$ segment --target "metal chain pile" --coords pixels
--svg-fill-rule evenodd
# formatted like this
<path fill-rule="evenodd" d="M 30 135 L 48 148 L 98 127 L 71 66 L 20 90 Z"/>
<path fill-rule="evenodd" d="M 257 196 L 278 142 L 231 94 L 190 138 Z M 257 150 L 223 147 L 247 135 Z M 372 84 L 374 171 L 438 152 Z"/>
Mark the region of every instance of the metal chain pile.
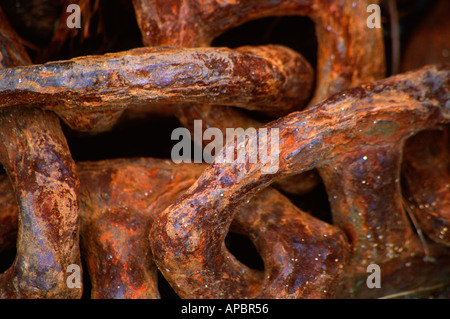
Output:
<path fill-rule="evenodd" d="M 6 173 L 0 176 L 0 252 L 16 245 L 16 256 L 12 265 L 0 275 L 1 298 L 81 298 L 84 288 L 68 285 L 71 266 L 77 265 L 91 281 L 91 298 L 160 298 L 157 272 L 161 273 L 178 296 L 185 298 L 373 298 L 445 283 L 450 279 L 450 65 L 434 64 L 386 78 L 382 29 L 367 27 L 368 6 L 377 1 L 274 0 L 133 0 L 133 4 L 144 47 L 126 51 L 33 64 L 21 40 L 0 9 L 0 161 Z M 126 110 L 155 110 L 164 106 L 182 125 L 193 132 L 194 120 L 202 120 L 206 128 L 252 128 L 279 129 L 278 169 L 272 174 L 262 174 L 267 162 L 252 162 L 174 163 L 171 159 L 126 158 L 84 162 L 74 162 L 60 121 L 75 131 L 96 134 L 112 130 Z M 243 46 L 235 49 L 211 46 L 212 40 L 230 29 L 256 19 L 284 15 L 308 16 L 314 23 L 318 43 L 316 67 L 299 53 L 282 45 Z M 286 194 L 307 194 L 323 180 L 332 214 L 331 224 L 294 205 Z M 262 270 L 253 269 L 238 260 L 224 244 L 229 231 L 249 237 L 265 264 Z M 381 271 L 381 289 L 366 286 L 369 265 L 377 265 Z M 226 143 L 223 152 L 248 147 L 250 138 Z M 270 148 L 272 139 L 264 139 L 257 146 Z M 85 8 L 86 0 L 72 1 Z"/>

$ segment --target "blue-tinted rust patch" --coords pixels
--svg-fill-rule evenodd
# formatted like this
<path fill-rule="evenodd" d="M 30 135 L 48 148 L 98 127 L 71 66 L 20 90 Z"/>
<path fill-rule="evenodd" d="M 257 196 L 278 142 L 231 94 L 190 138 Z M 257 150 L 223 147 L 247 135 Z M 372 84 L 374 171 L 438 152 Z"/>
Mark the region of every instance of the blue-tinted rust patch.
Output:
<path fill-rule="evenodd" d="M 370 137 L 376 134 L 380 135 L 384 137 L 388 137 L 394 134 L 398 131 L 399 127 L 397 123 L 393 121 L 389 120 L 378 120 L 370 125 L 369 129 L 365 132 L 366 136 Z"/>

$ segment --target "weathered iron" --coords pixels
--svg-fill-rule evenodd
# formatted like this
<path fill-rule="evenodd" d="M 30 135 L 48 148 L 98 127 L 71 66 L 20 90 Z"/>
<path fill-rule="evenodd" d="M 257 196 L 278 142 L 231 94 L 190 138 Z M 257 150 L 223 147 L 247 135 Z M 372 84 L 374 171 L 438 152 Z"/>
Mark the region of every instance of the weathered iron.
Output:
<path fill-rule="evenodd" d="M 75 166 L 57 116 L 53 113 L 37 109 L 18 108 L 1 108 L 0 113 L 0 160 L 12 183 L 19 212 L 19 223 L 17 233 L 17 253 L 13 265 L 0 276 L 0 298 L 72 298 L 81 297 L 81 289 L 71 289 L 66 285 L 67 267 L 71 264 L 80 264 L 79 237 L 79 215 L 78 188 L 79 184 Z M 2 41 L 1 54 L 2 58 L 0 68 L 30 62 L 24 49 L 18 41 L 18 37 L 10 26 L 0 10 L 0 30 Z"/>
<path fill-rule="evenodd" d="M 333 215 L 333 223 L 346 233 L 352 250 L 349 263 L 344 273 L 340 296 L 372 297 L 398 289 L 429 283 L 434 278 L 449 278 L 449 251 L 440 245 L 433 245 L 434 249 L 425 250 L 419 238 L 411 227 L 403 205 L 400 183 L 400 171 L 402 148 L 405 139 L 421 131 L 448 124 L 450 117 L 448 105 L 450 72 L 449 65 L 427 67 L 419 70 L 346 90 L 305 111 L 293 113 L 267 124 L 267 128 L 280 128 L 279 170 L 274 174 L 263 174 L 264 162 L 227 163 L 215 162 L 208 167 L 192 187 L 183 194 L 182 198 L 165 210 L 153 224 L 149 237 L 156 264 L 169 282 L 185 296 L 219 298 L 233 293 L 248 297 L 258 295 L 246 289 L 254 279 L 226 258 L 223 241 L 237 208 L 277 178 L 317 168 L 326 186 Z M 382 290 L 372 290 L 359 284 L 367 275 L 367 266 L 373 263 L 378 264 L 383 270 L 383 278 L 387 281 Z M 233 141 L 224 146 L 224 153 L 246 145 L 250 138 L 238 145 Z M 401 271 L 415 275 L 414 282 L 405 281 L 397 274 Z M 219 263 L 221 272 L 215 268 Z M 271 144 L 268 138 L 264 143 Z"/>
<path fill-rule="evenodd" d="M 133 4 L 145 47 L 119 52 L 34 65 L 6 17 L 0 9 L 0 161 L 7 174 L 0 175 L 0 252 L 15 246 L 17 251 L 14 262 L 0 277 L 0 298 L 81 298 L 82 288 L 68 288 L 68 265 L 85 263 L 84 276 L 90 278 L 92 298 L 159 298 L 158 270 L 181 298 L 374 298 L 434 285 L 450 280 L 450 217 L 449 110 L 450 65 L 435 64 L 386 78 L 382 29 L 366 27 L 367 4 L 379 1 L 317 0 L 260 1 L 134 0 Z M 163 107 L 190 130 L 195 120 L 203 120 L 206 127 L 279 129 L 278 167 L 271 175 L 261 173 L 271 162 L 195 164 L 175 164 L 166 159 L 140 158 L 74 163 L 59 118 L 74 130 L 98 134 L 112 129 L 124 111 L 158 113 Z M 299 53 L 279 45 L 247 46 L 234 49 L 210 47 L 213 39 L 230 29 L 254 19 L 283 15 L 307 15 L 314 23 L 318 42 L 317 65 L 311 66 Z M 288 194 L 306 194 L 323 181 L 333 219 L 327 223 L 298 208 L 276 188 Z M 229 231 L 246 235 L 254 244 L 264 264 L 262 270 L 251 269 L 231 253 L 225 243 Z M 382 288 L 370 290 L 365 283 L 369 264 L 376 264 L 382 268 Z M 243 141 L 227 143 L 222 152 L 246 148 L 252 136 Z M 65 31 L 61 19 L 51 50 L 61 46 Z M 268 123 L 250 116 L 249 110 L 275 119 Z M 89 8 L 89 0 L 79 0 L 80 7 Z M 258 146 L 272 146 L 270 137 Z M 97 1 L 92 11 L 99 10 Z"/>

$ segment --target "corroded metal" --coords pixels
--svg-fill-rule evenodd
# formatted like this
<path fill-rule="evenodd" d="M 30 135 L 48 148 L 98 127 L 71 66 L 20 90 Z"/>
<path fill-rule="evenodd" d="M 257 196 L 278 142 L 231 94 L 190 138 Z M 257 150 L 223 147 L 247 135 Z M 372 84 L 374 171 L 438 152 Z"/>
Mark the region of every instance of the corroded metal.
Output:
<path fill-rule="evenodd" d="M 128 299 L 145 298 L 159 298 L 157 275 L 157 269 L 154 263 L 147 238 L 149 228 L 156 216 L 194 182 L 204 169 L 204 165 L 176 165 L 169 161 L 152 159 L 135 159 L 133 160 L 114 160 L 95 162 L 79 163 L 78 168 L 81 184 L 80 192 L 81 206 L 81 232 L 82 252 L 86 262 L 92 286 L 91 298 L 124 298 Z"/>
<path fill-rule="evenodd" d="M 19 108 L 15 109 L 4 108 L 0 109 L 0 161 L 8 175 L 13 187 L 19 211 L 16 249 L 17 253 L 13 265 L 0 275 L 0 298 L 76 298 L 81 296 L 82 290 L 69 288 L 66 282 L 68 266 L 72 264 L 81 265 L 79 245 L 79 227 L 78 178 L 75 170 L 75 166 L 57 116 L 53 113 L 32 108 Z M 11 28 L 0 10 L 0 31 L 3 44 L 0 51 L 2 57 L 0 69 L 4 66 L 20 65 L 30 61 L 16 34 Z M 6 226 L 6 232 L 11 231 Z"/>
<path fill-rule="evenodd" d="M 133 0 L 133 4 L 145 48 L 33 65 L 19 39 L 0 10 L 0 160 L 8 175 L 0 176 L 0 252 L 16 245 L 18 253 L 12 266 L 0 276 L 0 298 L 80 298 L 82 290 L 67 287 L 67 265 L 81 265 L 80 248 L 92 287 L 92 298 L 159 298 L 158 269 L 181 298 L 297 298 L 378 297 L 437 283 L 450 279 L 449 184 L 449 64 L 437 64 L 382 80 L 384 73 L 382 30 L 366 27 L 367 5 L 378 1 L 318 0 L 257 1 Z M 275 174 L 262 174 L 265 163 L 174 164 L 169 161 L 146 158 L 74 163 L 57 115 L 75 130 L 97 133 L 112 129 L 125 109 L 141 113 L 164 108 L 190 130 L 195 119 L 203 120 L 206 127 L 278 128 L 280 133 L 279 166 Z M 300 54 L 281 46 L 270 45 L 232 49 L 209 47 L 213 39 L 227 30 L 254 19 L 285 15 L 306 15 L 314 22 L 318 43 L 316 72 Z M 328 224 L 301 210 L 272 186 L 291 194 L 306 194 L 322 179 L 324 183 L 334 219 Z M 224 244 L 229 230 L 250 237 L 264 262 L 264 270 L 251 269 L 236 258 Z M 382 268 L 382 289 L 366 288 L 367 266 L 374 263 Z M 268 124 L 249 116 L 248 110 L 278 118 Z M 226 144 L 225 151 L 246 145 Z M 89 7 L 89 0 L 77 2 Z M 65 26 L 60 19 L 59 32 Z"/>
<path fill-rule="evenodd" d="M 312 86 L 312 70 L 308 63 L 298 54 L 287 48 L 277 46 L 245 47 L 235 50 L 223 48 L 178 49 L 168 48 L 140 48 L 129 51 L 88 58 L 83 57 L 65 61 L 0 70 L 0 98 L 3 106 L 32 105 L 43 106 L 58 113 L 75 128 L 79 130 L 90 129 L 76 124 L 85 123 L 81 118 L 75 125 L 72 121 L 81 111 L 82 118 L 86 112 L 106 111 L 119 111 L 131 106 L 154 103 L 205 102 L 233 105 L 273 114 L 285 114 L 308 99 Z"/>
<path fill-rule="evenodd" d="M 419 285 L 431 278 L 448 278 L 448 251 L 437 245 L 436 250 L 425 252 L 419 239 L 411 228 L 402 204 L 399 180 L 402 146 L 405 139 L 420 131 L 449 123 L 450 117 L 448 105 L 450 69 L 448 65 L 426 67 L 420 70 L 347 90 L 333 96 L 309 110 L 293 113 L 268 124 L 267 128 L 280 128 L 279 171 L 275 174 L 262 174 L 261 170 L 265 164 L 260 162 L 240 164 L 236 161 L 231 164 L 215 162 L 208 167 L 192 187 L 184 193 L 183 197 L 164 211 L 153 224 L 149 237 L 155 260 L 164 276 L 177 287 L 189 287 L 190 297 L 212 297 L 219 298 L 221 293 L 240 291 L 243 296 L 252 294 L 244 289 L 253 281 L 251 277 L 239 274 L 232 262 L 222 259 L 226 255 L 221 244 L 238 207 L 247 201 L 257 192 L 281 176 L 290 175 L 317 168 L 325 183 L 333 213 L 333 223 L 345 231 L 352 248 L 351 257 L 346 269 L 340 296 L 371 296 L 412 284 L 401 280 L 397 273 L 405 269 L 405 263 L 411 263 L 407 270 L 413 272 L 420 269 L 420 275 L 416 274 L 414 285 Z M 383 271 L 383 278 L 388 281 L 383 290 L 373 291 L 358 284 L 362 276 L 367 277 L 366 268 L 371 263 L 379 264 Z M 234 142 L 224 146 L 224 152 L 231 152 L 235 147 Z M 436 263 L 427 262 L 425 253 L 431 254 Z M 215 268 L 218 263 L 222 265 L 219 274 Z M 270 145 L 270 138 L 265 142 Z"/>
<path fill-rule="evenodd" d="M 10 110 L 6 109 L 0 112 L 0 159 L 11 180 L 16 196 L 17 204 L 20 209 L 16 258 L 12 266 L 5 272 L 0 275 L 0 297 L 5 298 L 73 298 L 81 296 L 81 289 L 71 289 L 66 285 L 67 267 L 72 264 L 81 265 L 78 232 L 79 227 L 78 180 L 73 160 L 55 114 L 33 109 Z"/>
<path fill-rule="evenodd" d="M 80 182 L 82 251 L 92 283 L 92 298 L 158 298 L 157 273 L 147 238 L 152 223 L 165 208 L 179 198 L 183 192 L 191 186 L 202 173 L 206 166 L 191 164 L 177 165 L 165 160 L 143 159 L 78 163 Z M 246 273 L 251 282 L 243 282 L 245 290 L 252 296 L 271 298 L 325 297 L 332 296 L 339 280 L 342 276 L 349 250 L 344 233 L 337 228 L 321 221 L 300 210 L 276 190 L 267 188 L 242 207 L 234 220 L 231 229 L 235 232 L 247 235 L 254 242 L 264 262 L 264 272 L 249 269 L 229 253 L 223 256 L 224 260 L 215 262 L 217 276 L 224 272 L 223 263 L 231 262 L 236 270 L 236 275 Z M 245 297 L 242 291 L 223 287 L 220 297 Z M 191 286 L 174 286 L 180 296 L 192 297 Z M 5 191 L 0 194 L 5 200 L 11 191 L 8 181 L 3 180 L 0 187 Z M 207 281 L 195 282 L 195 288 L 201 288 L 204 296 L 208 296 Z M 13 219 L 17 211 L 7 210 L 1 215 L 5 220 L 8 216 Z M 2 203 L 5 207 L 14 207 L 12 198 Z M 10 223 L 12 233 L 15 223 Z M 235 288 L 231 281 L 228 286 Z M 159 241 L 158 237 L 150 241 Z"/>
<path fill-rule="evenodd" d="M 450 125 L 439 130 L 429 131 L 421 133 L 406 142 L 402 166 L 402 171 L 403 195 L 405 199 L 406 210 L 408 208 L 417 218 L 418 226 L 434 241 L 450 246 L 450 144 Z"/>
<path fill-rule="evenodd" d="M 136 160 L 132 161 L 115 161 L 81 164 L 80 169 L 82 208 L 82 233 L 89 271 L 93 279 L 93 297 L 100 297 L 123 297 L 130 298 L 159 296 L 155 287 L 146 287 L 155 282 L 156 270 L 148 248 L 147 236 L 149 228 L 162 210 L 181 196 L 184 191 L 191 186 L 201 174 L 206 166 L 178 165 L 159 160 Z M 223 260 L 211 260 L 216 276 L 224 275 L 225 265 L 232 263 L 235 270 L 234 282 L 243 276 L 251 279 L 242 283 L 249 294 L 272 298 L 323 297 L 331 295 L 342 273 L 348 251 L 344 234 L 337 229 L 301 211 L 275 190 L 266 189 L 255 197 L 253 201 L 243 206 L 233 222 L 232 230 L 249 236 L 255 243 L 263 259 L 265 268 L 264 272 L 252 270 L 238 261 L 229 253 L 223 255 Z M 173 281 L 175 291 L 182 297 L 190 297 L 198 295 L 209 296 L 208 279 L 210 273 L 206 269 L 197 281 L 191 277 L 192 285 L 178 285 Z M 219 297 L 244 297 L 241 290 L 236 290 L 236 286 L 230 282 L 227 289 L 224 285 Z M 316 261 L 317 255 L 322 256 L 320 262 Z M 160 241 L 157 236 L 149 241 Z M 218 241 L 217 245 L 222 246 L 224 242 Z M 202 264 L 199 259 L 191 261 Z M 167 271 L 174 271 L 169 265 Z M 289 284 L 290 290 L 284 289 Z"/>
<path fill-rule="evenodd" d="M 379 53 L 384 50 L 380 29 L 369 29 L 365 26 L 367 5 L 377 1 L 351 1 L 343 0 L 330 2 L 326 1 L 299 1 L 295 0 L 283 1 L 244 1 L 232 2 L 210 1 L 171 1 L 169 5 L 166 1 L 154 0 L 133 0 L 144 44 L 148 46 L 169 45 L 179 47 L 188 47 L 209 46 L 214 38 L 227 30 L 251 20 L 270 16 L 291 15 L 307 16 L 312 19 L 315 25 L 318 42 L 317 62 L 315 78 L 316 82 L 315 91 L 309 102 L 310 107 L 332 94 L 365 82 L 381 79 L 384 73 L 384 55 Z M 245 114 L 236 108 L 213 105 L 190 104 L 174 106 L 174 112 L 183 126 L 191 130 L 194 120 L 204 120 L 205 127 L 216 127 L 225 131 L 226 127 L 257 128 L 265 124 Z M 286 192 L 294 194 L 305 194 L 318 185 L 320 179 L 315 170 L 298 175 L 277 180 L 276 187 Z M 302 109 L 297 107 L 293 111 Z"/>
<path fill-rule="evenodd" d="M 20 39 L 9 23 L 8 20 L 3 12 L 0 7 L 0 69 L 5 68 L 12 67 L 20 65 L 27 65 L 32 63 L 25 49 L 21 43 Z"/>
<path fill-rule="evenodd" d="M 209 46 L 213 39 L 227 30 L 251 20 L 270 16 L 291 15 L 299 15 L 308 16 L 314 21 L 319 45 L 318 52 L 317 79 L 318 83 L 312 104 L 319 102 L 330 95 L 363 82 L 371 81 L 382 78 L 384 74 L 384 55 L 380 54 L 383 49 L 381 29 L 367 29 L 367 5 L 377 1 L 354 1 L 342 0 L 334 1 L 322 0 L 254 1 L 250 0 L 240 1 L 230 1 L 176 0 L 168 2 L 164 0 L 134 0 L 137 18 L 142 34 L 144 45 L 151 46 L 157 45 L 161 46 L 168 45 L 180 47 L 190 47 Z"/>

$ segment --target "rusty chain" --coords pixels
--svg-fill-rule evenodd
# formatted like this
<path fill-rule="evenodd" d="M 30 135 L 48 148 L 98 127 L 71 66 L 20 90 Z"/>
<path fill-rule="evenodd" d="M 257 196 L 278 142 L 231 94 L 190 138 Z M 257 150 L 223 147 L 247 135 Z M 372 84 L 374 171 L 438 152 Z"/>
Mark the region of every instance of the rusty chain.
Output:
<path fill-rule="evenodd" d="M 33 65 L 19 38 L 0 8 L 0 161 L 7 174 L 0 176 L 0 251 L 15 245 L 17 251 L 13 265 L 0 275 L 1 298 L 81 298 L 82 290 L 67 286 L 67 267 L 85 261 L 83 271 L 92 284 L 91 298 L 159 298 L 158 271 L 181 298 L 292 298 L 377 297 L 450 280 L 449 155 L 450 65 L 439 63 L 385 78 L 382 30 L 366 27 L 368 1 L 273 1 L 133 0 L 133 4 L 144 48 Z M 273 174 L 262 174 L 268 162 L 214 162 L 210 164 L 176 164 L 167 159 L 142 158 L 109 160 L 74 163 L 60 121 L 76 131 L 94 134 L 112 130 L 126 109 L 157 108 L 163 104 L 191 132 L 194 120 L 202 119 L 207 127 L 230 127 L 279 129 L 278 170 Z M 233 49 L 210 47 L 214 38 L 235 26 L 263 17 L 284 15 L 308 16 L 314 23 L 318 40 L 317 67 L 313 67 L 302 55 L 281 45 L 246 46 Z M 333 221 L 328 223 L 295 206 L 285 194 L 306 194 L 321 182 L 325 185 Z M 250 268 L 235 257 L 224 244 L 229 231 L 249 236 L 263 260 L 263 271 Z M 364 288 L 369 264 L 382 267 L 383 289 Z M 223 153 L 250 145 L 252 134 L 246 140 L 226 143 Z M 274 119 L 268 122 L 249 116 L 257 112 Z M 270 138 L 258 145 L 272 147 Z M 85 6 L 87 1 L 74 1 Z"/>

